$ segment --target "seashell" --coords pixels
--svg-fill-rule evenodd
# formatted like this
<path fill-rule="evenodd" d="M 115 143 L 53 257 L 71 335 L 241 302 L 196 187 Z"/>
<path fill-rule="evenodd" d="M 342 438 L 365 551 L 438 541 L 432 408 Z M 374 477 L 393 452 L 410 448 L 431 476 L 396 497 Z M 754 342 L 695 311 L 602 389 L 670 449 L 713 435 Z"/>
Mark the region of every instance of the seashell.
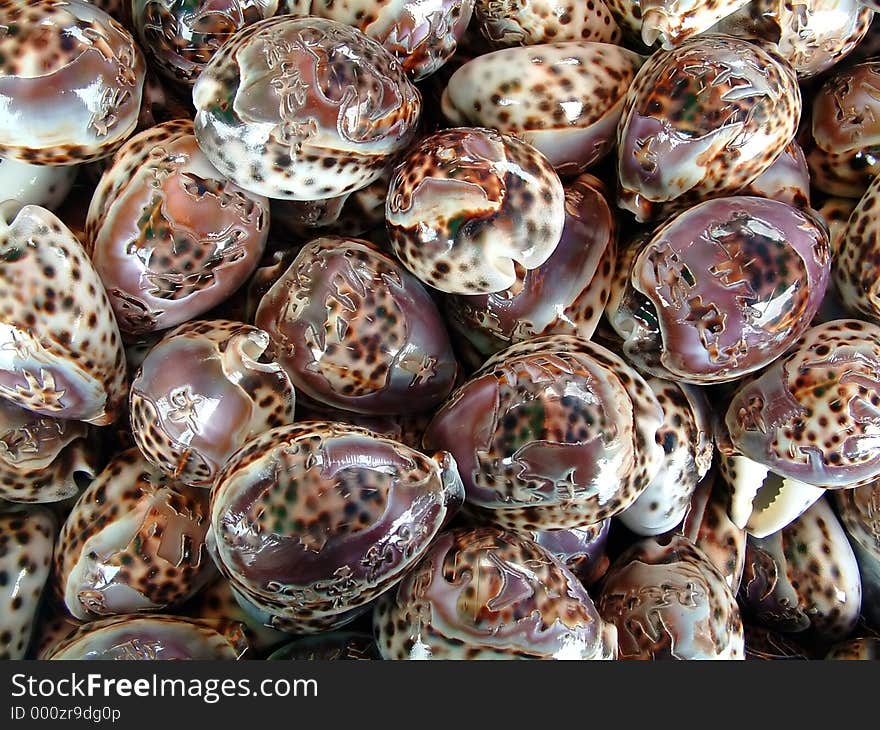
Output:
<path fill-rule="evenodd" d="M 452 394 L 431 421 L 422 439 L 426 448 L 447 450 L 454 456 L 466 490 L 469 507 L 500 526 L 526 532 L 582 527 L 621 513 L 643 492 L 660 468 L 664 450 L 655 440 L 664 415 L 656 397 L 641 377 L 613 353 L 586 340 L 559 334 L 515 345 L 493 356 L 474 376 Z"/>
<path fill-rule="evenodd" d="M 867 622 L 874 627 L 880 629 L 880 480 L 876 480 L 868 484 L 854 489 L 836 490 L 833 495 L 837 513 L 846 532 L 858 564 L 863 594 L 862 613 Z"/>
<path fill-rule="evenodd" d="M 293 422 L 295 394 L 290 377 L 280 363 L 275 346 L 266 332 L 251 326 L 224 320 L 208 321 L 192 321 L 175 329 L 149 352 L 132 384 L 130 400 L 132 434 L 139 448 L 150 462 L 169 476 L 191 486 L 211 487 L 216 476 L 231 455 L 247 442 L 269 429 Z"/>
<path fill-rule="evenodd" d="M 349 26 L 320 18 L 281 16 L 260 21 L 236 32 L 209 61 L 193 88 L 193 99 L 196 109 L 195 128 L 200 147 L 219 171 L 246 190 L 272 198 L 296 200 L 317 200 L 341 195 L 363 188 L 379 178 L 397 155 L 409 146 L 415 135 L 421 109 L 420 95 L 392 55 L 377 43 Z"/>
<path fill-rule="evenodd" d="M 385 659 L 536 659 L 579 660 L 616 658 L 614 627 L 604 624 L 584 587 L 556 557 L 526 536 L 489 527 L 459 529 L 439 535 L 428 552 L 394 592 L 378 603 L 374 616 L 374 628 L 379 649 Z"/>
<path fill-rule="evenodd" d="M 816 189 L 829 195 L 859 199 L 863 195 L 874 178 L 880 171 L 880 147 L 873 147 L 853 152 L 828 152 L 812 142 L 806 150 L 806 157 L 811 176 L 811 183 Z"/>
<path fill-rule="evenodd" d="M 558 175 L 542 154 L 523 141 L 487 128 L 458 128 L 439 131 L 418 143 L 395 169 L 388 192 L 386 217 L 391 248 L 404 265 L 422 281 L 449 294 L 483 294 L 504 290 L 515 284 L 517 267 L 534 270 L 549 258 L 562 236 L 564 221 L 564 189 Z"/>
<path fill-rule="evenodd" d="M 35 626 L 31 643 L 31 648 L 28 652 L 28 658 L 43 660 L 49 656 L 58 644 L 70 638 L 84 623 L 72 617 L 66 609 L 49 605 L 44 607 L 42 614 Z"/>
<path fill-rule="evenodd" d="M 5 204 L 0 211 L 0 396 L 45 416 L 86 421 L 98 425 L 107 425 L 115 419 L 125 395 L 125 360 L 118 328 L 107 295 L 82 245 L 52 212 L 36 206 L 25 206 L 12 216 L 19 206 Z"/>
<path fill-rule="evenodd" d="M 768 169 L 739 191 L 737 195 L 765 197 L 797 207 L 805 209 L 810 207 L 810 173 L 804 150 L 793 140 L 774 161 Z"/>
<path fill-rule="evenodd" d="M 857 313 L 874 322 L 880 322 L 880 287 L 877 280 L 876 267 L 880 259 L 880 221 L 876 207 L 880 194 L 880 180 L 875 178 L 851 214 L 842 237 L 833 268 L 833 276 L 841 301 L 849 310 Z"/>
<path fill-rule="evenodd" d="M 845 660 L 868 661 L 880 659 L 880 638 L 874 637 L 864 637 L 851 639 L 834 645 L 824 658 L 827 660 Z"/>
<path fill-rule="evenodd" d="M 595 584 L 603 577 L 610 563 L 606 550 L 611 523 L 610 519 L 604 520 L 587 526 L 563 530 L 548 530 L 535 532 L 531 536 L 533 540 L 563 563 L 583 585 L 588 586 Z"/>
<path fill-rule="evenodd" d="M 79 170 L 78 166 L 73 165 L 63 166 L 52 166 L 32 164 L 14 159 L 8 158 L 0 160 L 0 196 L 7 200 L 14 200 L 22 206 L 33 205 L 55 210 L 59 207 L 73 186 L 74 180 Z"/>
<path fill-rule="evenodd" d="M 269 656 L 269 660 L 310 660 L 329 661 L 352 660 L 382 660 L 375 638 L 369 635 L 350 632 L 338 631 L 299 639 L 282 647 Z"/>
<path fill-rule="evenodd" d="M 832 260 L 837 259 L 845 236 L 849 218 L 856 206 L 858 201 L 851 198 L 836 197 L 826 199 L 816 211 L 824 218 L 829 230 L 832 255 Z M 829 291 L 835 286 L 833 278 L 829 283 Z"/>
<path fill-rule="evenodd" d="M 101 9 L 125 27 L 130 28 L 132 24 L 131 11 L 131 0 L 84 0 L 84 1 Z"/>
<path fill-rule="evenodd" d="M 604 0 L 582 0 L 475 0 L 475 21 L 483 36 L 496 47 L 502 47 L 571 41 L 591 41 L 616 44 L 621 40 L 621 33 Z"/>
<path fill-rule="evenodd" d="M 806 660 L 810 659 L 805 649 L 798 644 L 792 637 L 755 625 L 745 624 L 745 659 L 750 660 Z"/>
<path fill-rule="evenodd" d="M 6 28 L 0 40 L 0 155 L 33 164 L 50 165 L 72 165 L 99 159 L 113 153 L 136 128 L 145 72 L 145 61 L 129 32 L 102 10 L 82 0 L 44 0 L 37 4 L 23 0 L 7 0 L 0 9 L 0 27 Z"/>
<path fill-rule="evenodd" d="M 574 41 L 504 49 L 480 56 L 464 64 L 450 78 L 441 101 L 444 115 L 455 126 L 492 127 L 503 133 L 516 136 L 539 150 L 561 174 L 577 174 L 601 160 L 613 147 L 626 93 L 643 61 L 642 57 L 621 47 L 604 43 Z"/>

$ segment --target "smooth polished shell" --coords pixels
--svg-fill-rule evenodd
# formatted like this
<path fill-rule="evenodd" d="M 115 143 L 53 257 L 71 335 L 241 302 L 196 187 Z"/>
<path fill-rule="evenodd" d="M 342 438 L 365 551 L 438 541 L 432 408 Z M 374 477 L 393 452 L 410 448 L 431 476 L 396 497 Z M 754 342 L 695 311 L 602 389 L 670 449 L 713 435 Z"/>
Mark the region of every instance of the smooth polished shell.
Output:
<path fill-rule="evenodd" d="M 876 629 L 880 629 L 880 480 L 875 480 L 869 484 L 852 489 L 836 490 L 833 494 L 837 514 L 846 532 L 858 564 L 863 594 L 862 613 L 866 621 Z"/>
<path fill-rule="evenodd" d="M 810 207 L 810 190 L 811 180 L 809 166 L 804 151 L 797 142 L 792 141 L 766 170 L 738 192 L 738 195 L 765 197 L 803 209 Z"/>
<path fill-rule="evenodd" d="M 266 332 L 251 326 L 225 320 L 191 321 L 176 329 L 150 350 L 132 384 L 130 403 L 132 433 L 136 443 L 151 463 L 173 478 L 191 486 L 211 487 L 217 474 L 234 452 L 264 431 L 293 422 L 295 394 L 291 379 L 279 360 L 275 345 Z"/>
<path fill-rule="evenodd" d="M 775 52 L 727 35 L 699 35 L 671 51 L 658 51 L 642 66 L 626 96 L 618 133 L 619 206 L 634 213 L 640 222 L 666 216 L 710 198 L 733 194 L 766 170 L 793 139 L 801 113 L 801 95 L 793 70 Z"/>
<path fill-rule="evenodd" d="M 604 575 L 610 564 L 606 550 L 612 521 L 608 519 L 582 527 L 565 530 L 547 530 L 535 532 L 531 535 L 532 539 L 556 557 L 586 586 L 590 586 L 598 582 Z"/>
<path fill-rule="evenodd" d="M 0 396 L 42 415 L 86 421 L 99 426 L 115 421 L 125 396 L 125 362 L 119 330 L 105 290 L 82 245 L 65 225 L 50 211 L 36 206 L 26 206 L 12 216 L 12 210 L 5 207 L 0 211 L 0 380 Z"/>
<path fill-rule="evenodd" d="M 880 286 L 876 272 L 880 259 L 880 180 L 875 177 L 853 211 L 847 223 L 833 267 L 834 280 L 842 302 L 853 312 L 875 322 L 880 322 Z"/>
<path fill-rule="evenodd" d="M 491 129 L 465 127 L 443 130 L 427 137 L 409 151 L 394 171 L 387 197 L 386 216 L 389 239 L 395 255 L 420 280 L 446 293 L 485 294 L 508 288 L 515 283 L 517 266 L 529 270 L 544 264 L 559 243 L 564 227 L 564 191 L 561 179 L 544 156 L 525 142 Z"/>
<path fill-rule="evenodd" d="M 466 489 L 468 504 L 484 517 L 504 527 L 524 531 L 573 528 L 595 523 L 624 511 L 644 491 L 661 466 L 664 451 L 655 439 L 664 415 L 658 401 L 643 379 L 617 356 L 602 347 L 576 337 L 557 335 L 518 344 L 496 354 L 440 408 L 424 434 L 423 442 L 427 449 L 443 449 L 453 453 Z"/>
<path fill-rule="evenodd" d="M 562 660 L 615 659 L 615 630 L 602 621 L 585 589 L 566 567 L 550 553 L 526 536 L 489 527 L 459 529 L 439 535 L 428 553 L 392 594 L 378 604 L 374 616 L 374 630 L 384 659 L 557 659 Z"/>
<path fill-rule="evenodd" d="M 0 41 L 0 155 L 43 165 L 67 165 L 96 160 L 113 153 L 136 128 L 145 72 L 143 56 L 128 31 L 103 11 L 88 3 L 77 0 L 47 0 L 37 3 L 20 0 L 6 0 L 0 4 L 0 27 L 5 28 Z"/>
<path fill-rule="evenodd" d="M 667 50 L 673 49 L 692 37 L 706 32 L 720 20 L 747 4 L 750 0 L 604 0 L 611 13 L 629 38 L 640 40 L 645 46 L 650 47 L 657 43 Z"/>
<path fill-rule="evenodd" d="M 287 269 L 261 300 L 254 320 L 277 344 L 279 360 L 288 372 L 296 388 L 321 404 L 365 414 L 400 414 L 433 408 L 449 394 L 459 369 L 442 319 L 425 287 L 399 263 L 366 240 L 323 237 L 305 245 Z"/>
<path fill-rule="evenodd" d="M 190 120 L 175 120 L 143 131 L 128 142 L 116 155 L 101 179 L 90 205 L 85 229 L 93 262 L 106 288 L 122 331 L 135 334 L 165 329 L 199 316 L 229 297 L 254 271 L 266 244 L 269 227 L 269 200 L 248 192 L 228 181 L 213 167 L 199 147 Z"/>
<path fill-rule="evenodd" d="M 728 382 L 758 369 L 778 358 L 809 325 L 823 300 L 830 272 L 830 245 L 827 227 L 815 216 L 774 200 L 745 196 L 709 200 L 686 211 L 658 230 L 631 258 L 623 292 L 610 300 L 609 321 L 623 340 L 623 353 L 641 368 L 659 376 L 699 384 Z"/>
<path fill-rule="evenodd" d="M 267 658 L 272 661 L 288 660 L 327 661 L 347 661 L 382 660 L 375 638 L 367 634 L 339 631 L 299 639 L 277 650 Z"/>
<path fill-rule="evenodd" d="M 442 97 L 443 114 L 453 126 L 491 127 L 501 132 L 519 137 L 539 150 L 560 173 L 573 174 L 585 170 L 603 158 L 613 147 L 626 93 L 643 61 L 640 55 L 615 45 L 582 40 L 505 49 L 479 56 L 461 66 L 450 78 Z"/>
<path fill-rule="evenodd" d="M 69 192 L 79 171 L 76 165 L 62 166 L 52 166 L 32 164 L 11 158 L 0 159 L 0 200 L 16 200 L 21 205 L 34 205 L 54 210 L 60 206 Z"/>
<path fill-rule="evenodd" d="M 218 170 L 243 188 L 271 198 L 313 200 L 339 196 L 362 188 L 374 181 L 413 140 L 421 109 L 421 96 L 394 57 L 380 45 L 353 28 L 334 21 L 310 17 L 279 16 L 261 21 L 236 32 L 210 60 L 192 89 L 196 110 L 195 127 L 200 146 Z"/>
<path fill-rule="evenodd" d="M 597 607 L 604 620 L 615 625 L 618 631 L 618 655 L 620 659 L 653 660 L 669 659 L 692 660 L 727 660 L 744 658 L 743 624 L 734 595 L 721 574 L 703 553 L 688 539 L 678 534 L 665 538 L 646 538 L 634 544 L 613 563 L 604 581 Z"/>
<path fill-rule="evenodd" d="M 603 0 L 588 2 L 584 0 L 476 0 L 475 9 L 476 24 L 483 36 L 495 46 L 502 47 L 569 41 L 594 41 L 606 43 L 619 43 L 621 35 L 620 30 Z"/>

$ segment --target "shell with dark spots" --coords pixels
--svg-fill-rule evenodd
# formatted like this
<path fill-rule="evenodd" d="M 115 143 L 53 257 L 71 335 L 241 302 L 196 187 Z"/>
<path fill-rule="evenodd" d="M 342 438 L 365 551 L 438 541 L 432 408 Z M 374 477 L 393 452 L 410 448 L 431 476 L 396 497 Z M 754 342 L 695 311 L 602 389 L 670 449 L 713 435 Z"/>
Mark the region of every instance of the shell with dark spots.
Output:
<path fill-rule="evenodd" d="M 574 41 L 505 49 L 477 57 L 460 67 L 451 77 L 443 94 L 442 107 L 445 117 L 455 126 L 492 127 L 501 132 L 519 137 L 539 150 L 561 174 L 575 174 L 590 167 L 603 158 L 613 147 L 626 92 L 643 60 L 638 54 L 618 46 L 602 43 Z"/>
<path fill-rule="evenodd" d="M 877 275 L 877 268 L 880 264 L 880 176 L 871 183 L 851 214 L 842 237 L 833 268 L 834 280 L 842 302 L 849 310 L 875 322 L 880 322 L 880 282 Z"/>
<path fill-rule="evenodd" d="M 269 227 L 269 202 L 261 196 L 252 194 L 223 178 L 200 150 L 190 120 L 174 120 L 143 131 L 124 144 L 101 179 L 90 204 L 85 230 L 94 264 L 105 285 L 122 330 L 137 335 L 174 326 L 203 314 L 229 297 L 254 271 L 266 244 Z"/>
<path fill-rule="evenodd" d="M 792 141 L 764 172 L 739 191 L 738 195 L 767 197 L 800 208 L 810 208 L 810 173 L 805 153 L 797 142 Z"/>
<path fill-rule="evenodd" d="M 441 453 L 433 459 L 416 450 L 362 428 L 340 423 L 311 421 L 275 429 L 252 441 L 232 457 L 216 480 L 212 493 L 212 554 L 222 573 L 228 577 L 243 607 L 271 627 L 294 633 L 313 633 L 338 628 L 366 610 L 370 601 L 396 584 L 417 561 L 463 499 L 463 488 L 451 456 Z"/>
<path fill-rule="evenodd" d="M 876 480 L 871 483 L 854 489 L 836 490 L 833 495 L 837 512 L 848 537 L 859 567 L 863 592 L 862 613 L 866 621 L 874 628 L 880 630 L 880 480 Z"/>
<path fill-rule="evenodd" d="M 592 41 L 617 44 L 621 38 L 621 33 L 605 2 L 600 0 L 476 0 L 475 11 L 476 24 L 483 36 L 496 47 L 505 47 L 569 41 Z"/>
<path fill-rule="evenodd" d="M 208 492 L 174 482 L 148 462 L 137 449 L 130 449 L 116 456 L 80 497 L 62 528 L 55 557 L 56 591 L 72 615 L 82 620 L 106 616 L 147 611 L 159 611 L 185 601 L 213 576 L 213 567 L 205 548 L 209 517 Z"/>
<path fill-rule="evenodd" d="M 791 67 L 772 51 L 727 35 L 700 35 L 671 51 L 658 51 L 641 67 L 626 97 L 617 136 L 619 185 L 618 203 L 642 221 L 666 217 L 707 199 L 733 194 L 767 170 L 794 137 L 801 111 L 801 94 Z"/>
<path fill-rule="evenodd" d="M 306 201 L 337 197 L 362 188 L 375 181 L 414 138 L 421 110 L 421 96 L 392 54 L 354 28 L 337 22 L 311 17 L 276 16 L 241 29 L 228 39 L 203 70 L 193 89 L 196 135 L 206 155 L 220 172 L 245 189 L 272 198 Z"/>
<path fill-rule="evenodd" d="M 874 637 L 864 637 L 851 639 L 834 645 L 829 651 L 825 657 L 826 660 L 873 661 L 880 660 L 880 638 Z"/>
<path fill-rule="evenodd" d="M 339 631 L 324 634 L 317 636 L 299 639 L 282 647 L 269 656 L 269 660 L 279 661 L 288 660 L 314 660 L 325 661 L 366 660 L 381 660 L 382 658 L 375 640 L 371 635 Z"/>
<path fill-rule="evenodd" d="M 51 417 L 80 420 L 99 425 L 111 424 L 120 413 L 126 390 L 125 359 L 118 327 L 106 292 L 82 245 L 54 214 L 44 208 L 6 203 L 0 211 L 0 387 L 0 396 L 37 413 Z"/>
<path fill-rule="evenodd" d="M 136 128 L 145 73 L 145 62 L 130 33 L 102 10 L 82 0 L 47 0 L 37 3 L 26 0 L 4 0 L 0 5 L 0 104 L 0 155 L 34 164 L 51 165 L 73 165 L 98 159 L 113 153 Z"/>
<path fill-rule="evenodd" d="M 597 606 L 604 620 L 615 625 L 618 631 L 618 655 L 620 659 L 639 660 L 727 660 L 744 658 L 743 624 L 735 597 L 722 575 L 701 550 L 683 536 L 673 535 L 666 538 L 646 538 L 634 544 L 616 559 L 605 578 Z"/>
<path fill-rule="evenodd" d="M 466 488 L 469 507 L 502 527 L 524 531 L 574 528 L 595 523 L 624 511 L 645 489 L 660 469 L 664 453 L 656 438 L 664 414 L 654 393 L 635 371 L 607 349 L 573 336 L 555 335 L 515 345 L 494 355 L 472 378 L 454 392 L 437 413 L 422 438 L 427 449 L 446 449 L 454 455 Z"/>
<path fill-rule="evenodd" d="M 517 269 L 515 284 L 499 292 L 481 295 L 452 295 L 446 298 L 447 320 L 454 329 L 484 355 L 492 354 L 514 343 L 549 334 L 569 334 L 588 339 L 592 337 L 609 297 L 617 244 L 617 224 L 614 212 L 606 200 L 604 185 L 592 175 L 583 174 L 567 186 L 565 196 L 565 223 L 559 244 L 545 263 L 532 270 Z"/>
<path fill-rule="evenodd" d="M 517 268 L 535 269 L 548 259 L 561 239 L 564 223 L 564 188 L 557 173 L 543 155 L 526 142 L 490 129 L 464 127 L 444 130 L 428 136 L 412 149 L 394 170 L 386 205 L 387 230 L 394 253 L 420 280 L 443 292 L 459 294 L 483 294 L 504 290 L 516 282 Z"/>
<path fill-rule="evenodd" d="M 668 51 L 695 36 L 705 33 L 720 20 L 747 4 L 748 0 L 605 0 L 606 5 L 617 22 L 631 41 L 639 41 L 648 47 L 658 44 Z"/>
<path fill-rule="evenodd" d="M 603 577 L 610 564 L 606 550 L 611 524 L 611 518 L 593 524 L 565 530 L 548 530 L 535 532 L 531 536 L 537 543 L 565 564 L 568 569 L 586 586 L 594 585 Z"/>
<path fill-rule="evenodd" d="M 638 367 L 659 376 L 699 384 L 732 381 L 769 364 L 787 350 L 813 319 L 825 294 L 830 271 L 830 244 L 826 227 L 818 217 L 780 202 L 748 195 L 710 200 L 685 211 L 658 230 L 648 242 L 630 254 L 629 269 L 618 274 L 625 291 L 610 297 L 608 315 L 612 326 L 624 340 L 623 351 Z"/>
<path fill-rule="evenodd" d="M 615 659 L 616 631 L 602 621 L 584 587 L 556 557 L 526 536 L 489 527 L 457 529 L 440 535 L 420 563 L 411 571 L 397 589 L 379 602 L 374 613 L 374 630 L 384 659 Z"/>

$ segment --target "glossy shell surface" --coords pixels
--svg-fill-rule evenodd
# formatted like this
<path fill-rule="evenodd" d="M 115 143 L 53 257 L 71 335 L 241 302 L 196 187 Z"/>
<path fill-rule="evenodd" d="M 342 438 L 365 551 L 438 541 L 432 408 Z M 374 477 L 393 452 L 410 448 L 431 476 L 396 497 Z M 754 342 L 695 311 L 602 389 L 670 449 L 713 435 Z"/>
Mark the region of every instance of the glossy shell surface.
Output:
<path fill-rule="evenodd" d="M 23 205 L 35 205 L 54 210 L 61 204 L 69 192 L 78 172 L 77 166 L 52 166 L 32 164 L 11 158 L 0 159 L 0 198 L 14 200 Z"/>
<path fill-rule="evenodd" d="M 877 207 L 880 202 L 880 179 L 874 178 L 852 213 L 847 223 L 834 264 L 833 275 L 842 303 L 855 313 L 875 322 L 880 322 L 880 285 L 875 271 L 880 261 L 880 214 Z"/>
<path fill-rule="evenodd" d="M 539 544 L 565 564 L 568 569 L 587 587 L 600 580 L 607 570 L 610 563 L 606 551 L 611 525 L 611 518 L 586 526 L 564 530 L 547 530 L 534 533 L 530 536 Z"/>
<path fill-rule="evenodd" d="M 494 45 L 501 47 L 539 44 L 560 41 L 576 40 L 616 43 L 621 39 L 620 30 L 603 0 L 596 0 L 591 3 L 584 0 L 476 0 L 475 15 L 477 26 L 482 34 Z"/>
<path fill-rule="evenodd" d="M 680 45 L 689 38 L 707 31 L 721 19 L 747 4 L 748 0 L 605 0 L 607 6 L 626 34 L 633 40 L 641 41 L 645 46 L 651 47 L 656 43 L 668 50 Z"/>
<path fill-rule="evenodd" d="M 275 651 L 269 656 L 269 660 L 292 660 L 345 661 L 382 660 L 382 658 L 374 638 L 367 634 L 340 631 L 331 632 L 318 636 L 303 638 L 286 645 Z"/>
<path fill-rule="evenodd" d="M 880 629 L 880 481 L 876 481 L 856 489 L 836 490 L 833 495 L 837 513 L 848 536 L 859 567 L 863 593 L 862 612 L 867 622 L 876 629 Z"/>

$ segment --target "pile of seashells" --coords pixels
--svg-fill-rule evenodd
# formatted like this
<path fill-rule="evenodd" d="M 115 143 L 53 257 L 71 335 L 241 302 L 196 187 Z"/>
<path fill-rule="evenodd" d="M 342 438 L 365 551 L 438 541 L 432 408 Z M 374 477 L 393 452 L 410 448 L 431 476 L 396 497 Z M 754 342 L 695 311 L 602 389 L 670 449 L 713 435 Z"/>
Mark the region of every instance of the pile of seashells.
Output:
<path fill-rule="evenodd" d="M 849 0 L 351 0 L 0 0 L 0 658 L 218 659 L 864 659 L 880 657 L 880 176 L 880 4 Z"/>

